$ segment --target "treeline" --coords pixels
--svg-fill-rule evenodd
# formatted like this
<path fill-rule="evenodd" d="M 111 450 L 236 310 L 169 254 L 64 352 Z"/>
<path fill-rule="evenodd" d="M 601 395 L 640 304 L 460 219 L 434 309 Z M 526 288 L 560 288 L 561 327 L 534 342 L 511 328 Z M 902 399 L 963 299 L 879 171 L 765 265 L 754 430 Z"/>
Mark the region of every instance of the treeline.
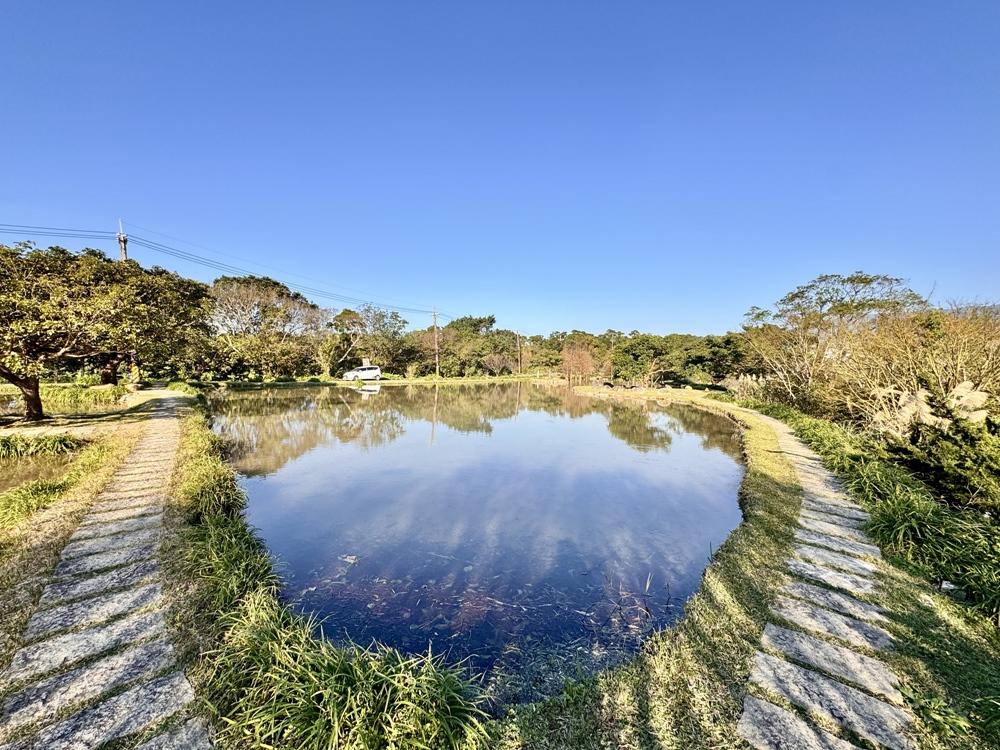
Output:
<path fill-rule="evenodd" d="M 654 335 L 610 330 L 598 335 L 580 331 L 525 336 L 512 330 L 497 328 L 495 315 L 460 317 L 441 326 L 410 330 L 410 323 L 398 313 L 373 306 L 338 311 L 321 308 L 275 280 L 256 277 L 222 277 L 209 288 L 208 323 L 201 338 L 185 355 L 168 363 L 181 376 L 199 378 L 275 378 L 314 375 L 338 376 L 367 360 L 389 373 L 413 378 L 438 374 L 444 377 L 560 372 L 572 380 L 585 381 L 595 377 L 646 385 L 685 381 L 710 383 L 731 373 L 743 356 L 739 336 Z"/>
<path fill-rule="evenodd" d="M 459 317 L 439 327 L 413 328 L 399 313 L 373 306 L 339 310 L 324 309 L 276 280 L 260 277 L 222 277 L 207 285 L 155 267 L 147 270 L 134 261 L 114 261 L 95 249 L 74 253 L 59 247 L 39 248 L 30 243 L 0 247 L 0 375 L 23 393 L 27 418 L 43 417 L 39 380 L 91 376 L 106 384 L 116 384 L 125 370 L 131 379 L 267 380 L 314 376 L 336 377 L 368 360 L 391 375 L 459 377 L 512 374 L 561 374 L 574 383 L 598 379 L 651 386 L 666 383 L 711 383 L 737 370 L 745 356 L 741 336 L 657 335 L 609 330 L 599 335 L 578 331 L 529 336 L 497 327 L 494 315 Z"/>

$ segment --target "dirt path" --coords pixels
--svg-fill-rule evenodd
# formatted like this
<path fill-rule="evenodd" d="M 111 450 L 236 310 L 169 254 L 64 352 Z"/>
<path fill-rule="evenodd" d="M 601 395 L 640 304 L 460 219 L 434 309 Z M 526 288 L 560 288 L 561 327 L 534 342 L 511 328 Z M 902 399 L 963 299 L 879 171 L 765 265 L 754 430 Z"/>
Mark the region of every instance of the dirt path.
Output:
<path fill-rule="evenodd" d="M 802 444 L 785 424 L 771 419 L 781 449 L 792 462 L 804 491 L 794 554 L 785 564 L 791 576 L 771 610 L 773 622 L 767 623 L 749 680 L 768 701 L 747 695 L 738 731 L 752 746 L 764 750 L 850 750 L 857 745 L 817 725 L 823 723 L 892 750 L 911 750 L 914 746 L 906 731 L 913 719 L 904 708 L 897 677 L 878 656 L 892 646 L 892 637 L 882 626 L 887 617 L 871 600 L 877 599 L 877 574 L 881 561 L 879 550 L 859 527 L 869 516 L 844 494 L 816 454 Z M 800 708 L 802 716 L 787 708 L 788 703 Z"/>
<path fill-rule="evenodd" d="M 64 548 L 21 638 L 20 648 L 1 677 L 0 738 L 0 750 L 84 750 L 124 737 L 139 738 L 141 750 L 198 749 L 212 747 L 206 727 L 199 719 L 190 717 L 194 694 L 186 676 L 180 671 L 168 636 L 160 574 L 159 548 L 163 532 L 164 503 L 179 441 L 178 396 L 172 392 L 150 393 L 161 401 L 142 416 L 147 422 L 137 447 L 95 501 Z"/>

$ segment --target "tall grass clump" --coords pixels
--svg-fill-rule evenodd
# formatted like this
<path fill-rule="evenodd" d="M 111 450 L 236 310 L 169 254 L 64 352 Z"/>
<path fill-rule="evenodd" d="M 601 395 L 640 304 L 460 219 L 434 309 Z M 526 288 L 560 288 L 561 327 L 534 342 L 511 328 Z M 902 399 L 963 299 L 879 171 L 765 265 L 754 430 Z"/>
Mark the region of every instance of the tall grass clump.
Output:
<path fill-rule="evenodd" d="M 13 434 L 15 435 L 0 436 L 0 459 L 22 458 L 46 455 L 66 455 L 78 450 L 86 444 L 85 440 L 67 435 L 59 435 L 31 437 Z"/>
<path fill-rule="evenodd" d="M 263 544 L 248 527 L 243 516 L 246 499 L 224 459 L 224 445 L 209 429 L 206 418 L 199 412 L 185 422 L 175 498 L 189 521 L 180 557 L 187 576 L 197 584 L 193 608 L 204 629 L 205 646 L 199 658 L 204 691 L 220 726 L 217 741 L 222 747 L 319 749 L 481 748 L 486 736 L 480 703 L 458 668 L 448 666 L 435 656 L 405 656 L 388 647 L 341 647 L 317 636 L 318 622 L 291 611 L 279 601 L 279 582 Z"/>
<path fill-rule="evenodd" d="M 108 386 L 97 386 L 91 387 L 76 385 L 42 384 L 40 392 L 43 403 L 47 409 L 66 412 L 74 412 L 100 406 L 108 406 L 117 404 L 129 391 L 128 387 L 123 384 Z"/>
<path fill-rule="evenodd" d="M 1000 524 L 988 514 L 975 509 L 952 505 L 937 498 L 926 485 L 897 463 L 881 444 L 850 429 L 825 420 L 806 416 L 789 407 L 753 401 L 747 405 L 788 423 L 800 438 L 819 454 L 830 469 L 836 473 L 848 491 L 861 500 L 871 515 L 867 530 L 876 542 L 888 553 L 917 567 L 922 574 L 939 582 L 946 580 L 953 582 L 964 591 L 971 606 L 983 612 L 1000 626 Z"/>
<path fill-rule="evenodd" d="M 111 450 L 105 443 L 95 442 L 84 448 L 69 467 L 66 474 L 58 480 L 38 480 L 27 482 L 0 494 L 0 529 L 10 529 L 37 511 L 47 507 L 57 501 L 83 478 L 100 467 Z"/>

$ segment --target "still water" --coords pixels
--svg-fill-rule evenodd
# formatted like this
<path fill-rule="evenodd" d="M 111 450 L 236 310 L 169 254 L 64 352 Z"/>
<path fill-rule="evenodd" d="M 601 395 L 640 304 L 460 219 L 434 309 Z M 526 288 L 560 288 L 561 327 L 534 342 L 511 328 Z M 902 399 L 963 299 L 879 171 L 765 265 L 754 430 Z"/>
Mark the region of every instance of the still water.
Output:
<path fill-rule="evenodd" d="M 566 677 L 583 675 L 621 661 L 652 631 L 672 623 L 696 587 L 713 551 L 742 519 L 736 495 L 743 473 L 738 433 L 730 420 L 687 406 L 623 404 L 577 396 L 564 389 L 520 384 L 270 389 L 229 393 L 213 401 L 215 430 L 237 447 L 234 461 L 249 499 L 248 515 L 279 562 L 287 599 L 300 610 L 321 616 L 326 637 L 366 644 L 377 641 L 411 652 L 433 651 L 467 664 L 499 703 L 532 699 L 558 691 Z"/>
<path fill-rule="evenodd" d="M 66 471 L 73 457 L 66 455 L 44 455 L 12 459 L 0 459 L 0 494 L 25 483 L 37 480 L 52 480 L 61 477 Z"/>

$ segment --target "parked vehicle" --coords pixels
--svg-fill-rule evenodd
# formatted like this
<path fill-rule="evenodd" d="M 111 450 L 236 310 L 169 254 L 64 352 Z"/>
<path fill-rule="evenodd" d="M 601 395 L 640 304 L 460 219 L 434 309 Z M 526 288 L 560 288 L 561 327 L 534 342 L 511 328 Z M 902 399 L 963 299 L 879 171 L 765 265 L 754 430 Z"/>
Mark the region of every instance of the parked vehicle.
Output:
<path fill-rule="evenodd" d="M 380 380 L 381 376 L 381 369 L 377 366 L 363 366 L 350 370 L 344 374 L 343 379 L 348 381 L 363 380 Z"/>

